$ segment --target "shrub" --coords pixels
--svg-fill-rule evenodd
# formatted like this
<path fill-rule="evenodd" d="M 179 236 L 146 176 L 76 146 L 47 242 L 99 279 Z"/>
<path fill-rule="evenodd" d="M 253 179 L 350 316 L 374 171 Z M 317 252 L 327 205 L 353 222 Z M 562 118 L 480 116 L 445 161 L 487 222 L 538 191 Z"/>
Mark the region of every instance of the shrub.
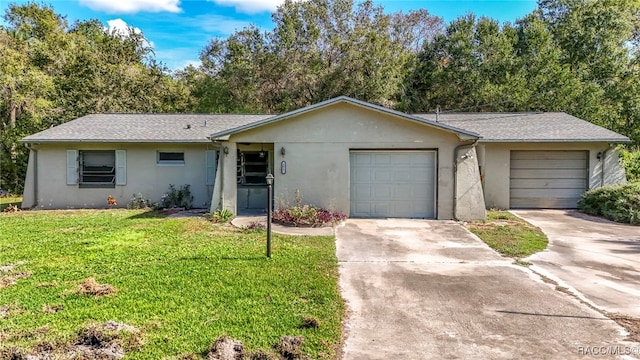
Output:
<path fill-rule="evenodd" d="M 346 215 L 342 213 L 322 208 L 318 208 L 312 205 L 302 204 L 302 197 L 298 189 L 296 191 L 295 205 L 291 206 L 284 205 L 275 210 L 273 214 L 272 220 L 277 223 L 293 226 L 301 226 L 318 227 L 326 224 L 330 224 L 334 225 L 346 219 Z"/>
<path fill-rule="evenodd" d="M 233 212 L 230 211 L 226 209 L 222 209 L 224 210 L 218 210 L 214 211 L 211 215 L 211 221 L 215 222 L 216 223 L 227 223 L 232 220 L 234 216 Z"/>
<path fill-rule="evenodd" d="M 640 225 L 640 182 L 626 184 L 600 187 L 586 192 L 582 197 L 578 204 L 579 210 L 585 213 L 598 216 L 602 216 L 608 219 L 618 222 L 636 225 Z"/>
<path fill-rule="evenodd" d="M 183 185 L 178 189 L 172 184 L 170 184 L 167 193 L 161 197 L 160 207 L 165 208 L 172 208 L 176 207 L 188 209 L 192 208 L 193 197 L 190 191 L 190 184 Z"/>
<path fill-rule="evenodd" d="M 620 150 L 620 157 L 622 165 L 624 166 L 627 178 L 631 182 L 640 181 L 640 149 L 631 150 L 622 148 Z"/>
<path fill-rule="evenodd" d="M 127 204 L 127 208 L 130 209 L 141 209 L 152 208 L 155 206 L 154 205 L 150 200 L 145 198 L 142 193 L 138 193 L 136 196 L 134 193 Z M 111 204 L 109 199 L 108 197 L 107 201 L 110 206 L 115 204 L 115 198 L 113 204 Z M 111 195 L 108 196 L 111 197 Z"/>

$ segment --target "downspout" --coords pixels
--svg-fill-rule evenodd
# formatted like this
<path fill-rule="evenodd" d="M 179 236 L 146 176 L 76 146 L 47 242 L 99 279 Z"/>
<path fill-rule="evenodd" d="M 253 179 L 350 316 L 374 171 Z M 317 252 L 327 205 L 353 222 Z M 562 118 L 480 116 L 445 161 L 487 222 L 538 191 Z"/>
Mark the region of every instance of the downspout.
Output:
<path fill-rule="evenodd" d="M 37 208 L 38 204 L 38 161 L 37 163 L 38 157 L 38 153 L 37 149 L 33 148 L 30 143 L 25 143 L 25 147 L 30 151 L 30 154 L 32 151 L 34 156 L 33 161 L 34 172 L 33 177 L 33 191 L 34 199 L 33 208 Z"/>
<path fill-rule="evenodd" d="M 604 186 L 605 184 L 605 178 L 606 158 L 607 152 L 613 148 L 615 147 L 611 144 L 609 144 L 607 148 L 599 153 L 598 155 L 601 162 L 601 182 L 600 187 Z"/>
<path fill-rule="evenodd" d="M 463 143 L 455 147 L 454 151 L 453 164 L 454 173 L 453 186 L 454 193 L 453 198 L 453 216 L 454 220 L 457 220 L 456 214 L 457 208 L 457 198 L 458 194 L 457 185 L 458 160 L 459 150 L 467 148 L 471 149 L 475 147 L 479 141 L 479 139 L 475 139 L 471 141 Z"/>
<path fill-rule="evenodd" d="M 216 176 L 214 182 L 214 187 L 213 191 L 215 196 L 215 190 L 217 186 L 220 190 L 218 201 L 219 205 L 219 209 L 213 209 L 213 198 L 210 211 L 211 210 L 212 212 L 216 210 L 221 210 L 223 206 L 224 190 L 223 191 L 224 181 L 224 166 L 225 160 L 222 158 L 226 158 L 225 148 L 221 142 L 216 140 L 211 139 L 214 144 L 217 145 L 218 151 L 218 155 L 216 167 Z M 217 183 L 220 182 L 220 184 Z"/>
<path fill-rule="evenodd" d="M 227 155 L 224 151 L 224 147 L 220 144 L 219 158 L 220 166 L 219 165 L 220 171 L 220 176 L 219 178 L 221 183 L 220 186 L 219 204 L 220 208 L 219 210 L 222 210 L 224 206 L 224 173 L 225 163 L 226 161 L 222 158 L 225 157 L 225 159 Z"/>

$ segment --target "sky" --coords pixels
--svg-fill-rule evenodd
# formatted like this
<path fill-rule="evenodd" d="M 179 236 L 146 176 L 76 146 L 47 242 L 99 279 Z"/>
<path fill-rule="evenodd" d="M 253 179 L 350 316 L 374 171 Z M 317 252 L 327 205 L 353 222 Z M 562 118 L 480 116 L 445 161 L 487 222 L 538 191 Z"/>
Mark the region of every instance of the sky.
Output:
<path fill-rule="evenodd" d="M 58 14 L 64 15 L 70 24 L 77 20 L 99 19 L 108 28 L 124 29 L 129 26 L 139 29 L 153 48 L 157 59 L 173 70 L 180 69 L 190 64 L 197 65 L 199 61 L 199 53 L 212 38 L 220 37 L 224 38 L 235 31 L 252 24 L 265 31 L 273 28 L 271 13 L 285 0 L 37 0 L 52 6 Z M 502 22 L 513 22 L 529 13 L 536 8 L 536 0 L 374 0 L 375 4 L 382 5 L 386 12 L 407 11 L 423 8 L 428 10 L 430 14 L 442 17 L 447 22 L 469 13 L 496 19 Z M 27 0 L 0 0 L 0 7 L 3 15 L 10 2 L 20 4 L 29 2 Z M 3 19 L 0 24 L 4 25 Z"/>

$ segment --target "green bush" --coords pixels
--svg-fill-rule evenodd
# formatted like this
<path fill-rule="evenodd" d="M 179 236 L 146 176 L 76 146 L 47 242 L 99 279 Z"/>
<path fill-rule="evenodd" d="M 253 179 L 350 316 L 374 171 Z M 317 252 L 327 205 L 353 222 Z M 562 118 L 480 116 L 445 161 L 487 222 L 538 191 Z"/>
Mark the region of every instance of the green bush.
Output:
<path fill-rule="evenodd" d="M 189 184 L 183 185 L 178 189 L 173 184 L 169 184 L 168 192 L 161 197 L 160 206 L 162 208 L 178 208 L 191 209 L 193 206 L 193 197 L 191 193 Z"/>
<path fill-rule="evenodd" d="M 145 198 L 141 192 L 136 195 L 134 193 L 127 204 L 127 209 L 140 209 L 153 208 L 156 206 L 150 200 Z M 107 203 L 112 206 L 111 201 L 113 201 L 113 205 L 115 205 L 115 200 L 109 195 Z"/>
<path fill-rule="evenodd" d="M 628 181 L 632 182 L 636 181 L 640 181 L 640 149 L 631 149 L 620 148 L 620 156 L 621 162 L 625 169 Z"/>
<path fill-rule="evenodd" d="M 578 204 L 579 210 L 585 213 L 598 216 L 602 216 L 608 219 L 618 222 L 636 225 L 640 225 L 640 182 L 619 185 L 605 186 L 593 189 L 584 193 Z"/>
<path fill-rule="evenodd" d="M 212 222 L 219 223 L 227 223 L 231 221 L 234 217 L 234 213 L 229 210 L 225 209 L 221 210 L 217 210 L 212 213 L 210 218 Z"/>

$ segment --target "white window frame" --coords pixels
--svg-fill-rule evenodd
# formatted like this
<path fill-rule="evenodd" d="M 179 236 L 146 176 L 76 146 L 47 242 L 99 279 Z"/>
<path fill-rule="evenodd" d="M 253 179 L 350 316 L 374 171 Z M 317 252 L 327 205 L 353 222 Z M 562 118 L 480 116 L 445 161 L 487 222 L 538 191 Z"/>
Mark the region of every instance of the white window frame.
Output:
<path fill-rule="evenodd" d="M 185 152 L 181 150 L 158 150 L 156 153 L 156 164 L 159 166 L 184 166 L 185 164 Z M 161 160 L 161 155 L 159 155 L 164 153 L 178 154 L 182 154 L 182 160 Z"/>

